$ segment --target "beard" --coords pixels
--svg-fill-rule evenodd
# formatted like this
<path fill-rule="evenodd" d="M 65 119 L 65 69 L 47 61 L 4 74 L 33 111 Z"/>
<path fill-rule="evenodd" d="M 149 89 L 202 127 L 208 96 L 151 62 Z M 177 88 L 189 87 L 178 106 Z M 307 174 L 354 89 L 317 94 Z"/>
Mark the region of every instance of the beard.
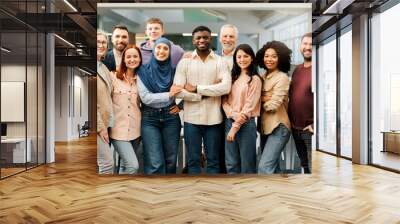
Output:
<path fill-rule="evenodd" d="M 311 61 L 312 60 L 312 56 L 306 57 L 303 55 L 304 61 Z"/>
<path fill-rule="evenodd" d="M 126 48 L 127 44 L 123 43 L 119 43 L 121 44 L 117 44 L 115 47 L 117 50 L 121 52 Z"/>
<path fill-rule="evenodd" d="M 232 44 L 222 44 L 222 46 L 223 50 L 232 51 L 234 49 L 234 45 Z"/>
<path fill-rule="evenodd" d="M 311 52 L 310 56 L 306 56 L 305 53 L 307 51 L 302 51 L 302 55 L 305 61 L 311 61 L 312 59 L 312 54 Z"/>

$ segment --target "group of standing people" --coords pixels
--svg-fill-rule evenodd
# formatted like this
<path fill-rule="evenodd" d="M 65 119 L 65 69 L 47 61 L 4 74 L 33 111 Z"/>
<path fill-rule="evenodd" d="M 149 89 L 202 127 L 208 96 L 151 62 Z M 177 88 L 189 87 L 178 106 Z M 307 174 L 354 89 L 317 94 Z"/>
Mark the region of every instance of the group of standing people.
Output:
<path fill-rule="evenodd" d="M 98 100 L 97 104 L 98 128 L 98 159 L 99 173 L 110 174 L 114 171 L 112 144 L 120 157 L 118 174 L 134 174 L 138 172 L 139 166 L 138 158 L 141 154 L 138 149 L 141 141 L 143 146 L 143 169 L 145 174 L 175 174 L 182 125 L 179 113 L 183 109 L 183 131 L 187 154 L 187 173 L 198 174 L 202 172 L 202 155 L 205 155 L 205 172 L 211 174 L 225 172 L 230 174 L 251 173 L 269 174 L 279 172 L 279 158 L 292 133 L 295 140 L 297 150 L 305 173 L 310 173 L 309 158 L 313 120 L 313 101 L 311 87 L 311 34 L 303 35 L 301 49 L 305 61 L 303 65 L 297 66 L 290 82 L 288 74 L 291 61 L 291 51 L 284 43 L 277 41 L 267 42 L 256 54 L 248 44 L 237 45 L 238 31 L 235 26 L 228 24 L 221 27 L 220 38 L 222 51 L 218 53 L 211 49 L 211 30 L 204 26 L 197 26 L 192 33 L 192 42 L 196 50 L 185 53 L 183 49 L 164 37 L 164 23 L 158 18 L 151 18 L 146 25 L 146 34 L 149 39 L 138 47 L 128 44 L 129 37 L 127 27 L 115 25 L 112 35 L 113 48 L 107 53 L 107 36 L 99 31 L 97 35 Z M 262 155 L 257 168 L 257 128 L 260 132 Z M 259 74 L 258 67 L 265 69 L 265 74 Z"/>

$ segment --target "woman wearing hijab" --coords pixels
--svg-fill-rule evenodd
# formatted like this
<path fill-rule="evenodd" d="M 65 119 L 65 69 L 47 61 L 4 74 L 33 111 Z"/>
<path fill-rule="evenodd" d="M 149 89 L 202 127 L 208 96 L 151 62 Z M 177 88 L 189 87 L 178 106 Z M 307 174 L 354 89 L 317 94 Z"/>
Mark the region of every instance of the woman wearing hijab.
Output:
<path fill-rule="evenodd" d="M 141 134 L 143 143 L 144 159 L 144 174 L 169 174 L 176 173 L 176 163 L 179 144 L 181 124 L 178 107 L 175 103 L 175 95 L 181 91 L 183 87 L 172 87 L 175 70 L 171 64 L 171 42 L 165 38 L 159 38 L 155 43 L 152 56 L 149 63 L 140 67 L 138 74 L 138 89 L 140 98 L 142 102 L 141 113 L 142 113 L 141 130 Z"/>

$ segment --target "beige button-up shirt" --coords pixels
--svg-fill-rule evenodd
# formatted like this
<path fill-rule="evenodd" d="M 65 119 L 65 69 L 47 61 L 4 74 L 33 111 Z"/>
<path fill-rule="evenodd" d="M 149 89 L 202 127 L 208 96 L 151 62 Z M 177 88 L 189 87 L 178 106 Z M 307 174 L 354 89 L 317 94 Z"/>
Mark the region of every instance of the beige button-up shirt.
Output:
<path fill-rule="evenodd" d="M 271 134 L 274 129 L 281 123 L 287 127 L 290 131 L 290 123 L 287 112 L 288 106 L 288 93 L 290 82 L 287 74 L 279 71 L 263 76 L 264 81 L 262 91 L 271 97 L 270 99 L 262 104 L 261 121 L 261 129 L 262 133 L 266 135 Z"/>
<path fill-rule="evenodd" d="M 111 132 L 110 137 L 116 140 L 120 140 L 127 141 L 134 140 L 140 136 L 141 114 L 139 106 L 140 102 L 138 91 L 136 83 L 136 78 L 130 83 L 127 79 L 121 80 L 116 77 L 115 73 L 111 73 L 113 89 L 112 97 L 115 120 L 114 126 L 111 128 Z"/>
<path fill-rule="evenodd" d="M 98 63 L 97 72 L 97 132 L 99 132 L 113 126 L 114 125 L 114 121 L 113 106 L 111 97 L 112 87 L 112 82 L 110 76 L 110 72 L 105 65 L 101 62 L 96 62 Z"/>
<path fill-rule="evenodd" d="M 226 62 L 212 51 L 211 52 L 204 61 L 198 56 L 196 51 L 193 51 L 191 58 L 184 58 L 178 63 L 173 84 L 184 86 L 187 82 L 192 85 L 197 85 L 197 93 L 191 93 L 185 90 L 179 93 L 176 98 L 182 98 L 184 101 L 184 121 L 192 124 L 201 125 L 213 125 L 221 123 L 223 119 L 221 111 L 221 96 L 229 93 L 231 86 L 231 77 Z"/>

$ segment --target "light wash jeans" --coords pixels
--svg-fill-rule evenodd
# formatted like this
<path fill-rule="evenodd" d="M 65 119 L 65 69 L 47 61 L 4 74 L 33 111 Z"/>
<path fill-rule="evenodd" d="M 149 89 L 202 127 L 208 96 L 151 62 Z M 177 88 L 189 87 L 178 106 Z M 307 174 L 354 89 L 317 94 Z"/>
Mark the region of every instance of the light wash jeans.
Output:
<path fill-rule="evenodd" d="M 114 164 L 113 155 L 113 150 L 111 146 L 103 141 L 99 135 L 97 135 L 97 155 L 98 173 L 101 174 L 113 174 L 113 168 Z"/>
<path fill-rule="evenodd" d="M 272 134 L 266 135 L 266 141 L 258 167 L 258 174 L 271 174 L 280 172 L 279 164 L 281 152 L 284 150 L 287 143 L 290 137 L 290 130 L 281 123 L 273 130 Z"/>
<path fill-rule="evenodd" d="M 114 147 L 114 149 L 118 152 L 121 162 L 119 172 L 119 174 L 136 174 L 138 171 L 139 167 L 137 157 L 135 153 L 135 149 L 137 149 L 139 145 L 140 141 L 140 136 L 139 138 L 129 141 L 125 141 L 112 139 L 112 143 Z"/>
<path fill-rule="evenodd" d="M 252 173 L 256 173 L 256 141 L 257 137 L 255 120 L 252 118 L 241 126 L 239 130 L 236 134 L 233 142 L 226 141 L 226 137 L 232 126 L 233 120 L 229 119 L 225 119 L 225 160 L 227 172 L 229 174 Z"/>

